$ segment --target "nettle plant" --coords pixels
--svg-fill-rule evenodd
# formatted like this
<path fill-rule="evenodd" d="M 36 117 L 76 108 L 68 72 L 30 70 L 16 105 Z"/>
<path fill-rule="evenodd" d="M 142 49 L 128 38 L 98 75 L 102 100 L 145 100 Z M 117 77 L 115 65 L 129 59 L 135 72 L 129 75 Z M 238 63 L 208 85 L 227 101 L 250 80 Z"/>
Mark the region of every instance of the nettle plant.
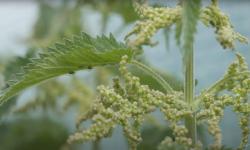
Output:
<path fill-rule="evenodd" d="M 104 86 L 102 85 L 97 88 L 99 94 L 93 104 L 92 109 L 80 117 L 77 121 L 78 131 L 68 138 L 68 143 L 93 141 L 97 141 L 112 134 L 112 130 L 118 125 L 122 127 L 131 149 L 137 149 L 138 144 L 143 140 L 140 133 L 141 128 L 147 115 L 155 111 L 160 110 L 164 115 L 168 123 L 168 127 L 172 130 L 173 136 L 165 138 L 157 148 L 162 149 L 201 149 L 205 148 L 197 136 L 197 126 L 202 124 L 207 125 L 207 129 L 214 139 L 214 143 L 207 148 L 217 150 L 222 149 L 222 138 L 221 129 L 219 123 L 223 116 L 223 110 L 230 106 L 238 114 L 240 127 L 242 131 L 242 138 L 238 150 L 247 149 L 249 134 L 250 105 L 249 101 L 250 85 L 250 72 L 244 58 L 234 50 L 236 41 L 243 43 L 247 43 L 247 39 L 243 36 L 233 30 L 233 27 L 228 16 L 222 12 L 218 5 L 217 0 L 212 0 L 208 6 L 202 7 L 201 0 L 184 0 L 179 2 L 176 7 L 152 7 L 145 3 L 134 2 L 134 7 L 136 11 L 141 19 L 137 23 L 133 29 L 126 37 L 125 44 L 117 42 L 115 38 L 111 35 L 108 37 L 104 36 L 93 38 L 84 33 L 72 39 L 74 40 L 66 39 L 63 44 L 55 44 L 55 47 L 39 54 L 39 57 L 31 60 L 31 61 L 18 76 L 17 80 L 10 82 L 8 88 L 2 91 L 0 99 L 1 105 L 19 92 L 29 87 L 46 80 L 52 78 L 84 69 L 91 69 L 97 66 L 110 65 L 119 65 L 120 76 L 113 79 L 113 86 Z M 224 49 L 233 49 L 232 53 L 235 53 L 236 59 L 229 67 L 222 79 L 217 82 L 210 87 L 202 91 L 199 95 L 195 95 L 194 70 L 194 51 L 193 46 L 197 23 L 200 20 L 205 26 L 214 28 L 217 40 Z M 140 62 L 137 57 L 143 52 L 143 45 L 154 45 L 150 38 L 159 30 L 165 28 L 169 28 L 172 26 L 176 26 L 176 39 L 183 57 L 183 65 L 185 78 L 184 85 L 184 91 L 175 91 L 166 80 L 152 69 Z M 158 81 L 165 91 L 159 91 L 152 89 L 147 85 L 142 85 L 139 78 L 133 75 L 128 69 L 128 65 L 133 65 L 151 75 L 154 79 Z M 93 123 L 86 129 L 81 129 L 79 124 L 90 119 Z"/>

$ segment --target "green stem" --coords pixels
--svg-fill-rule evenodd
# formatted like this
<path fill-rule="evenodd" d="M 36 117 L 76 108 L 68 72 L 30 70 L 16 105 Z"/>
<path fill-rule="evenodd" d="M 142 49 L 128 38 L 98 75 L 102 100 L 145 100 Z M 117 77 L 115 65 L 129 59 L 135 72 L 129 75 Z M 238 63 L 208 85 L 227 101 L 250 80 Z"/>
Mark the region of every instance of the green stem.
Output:
<path fill-rule="evenodd" d="M 225 76 L 221 79 L 216 82 L 216 83 L 211 86 L 200 95 L 199 96 L 197 99 L 197 101 L 195 101 L 194 106 L 196 108 L 198 108 L 201 102 L 201 98 L 204 97 L 204 94 L 211 94 L 217 91 L 217 92 L 221 92 L 216 90 L 222 85 L 228 82 L 228 80 L 230 80 L 235 77 L 237 76 L 248 75 L 250 74 L 250 72 L 248 71 L 243 71 L 245 72 L 241 72 L 236 74 L 232 76 Z"/>
<path fill-rule="evenodd" d="M 195 91 L 194 74 L 194 52 L 193 47 L 192 50 L 191 48 L 187 54 L 186 52 L 185 61 L 185 81 L 184 90 L 185 100 L 189 105 L 192 111 L 193 107 L 193 104 L 192 106 L 194 99 Z M 196 117 L 194 113 L 193 115 L 189 116 L 188 115 L 185 119 L 185 125 L 189 132 L 188 134 L 189 138 L 191 138 L 194 145 L 197 143 L 197 132 L 196 121 Z"/>
<path fill-rule="evenodd" d="M 152 77 L 163 87 L 166 92 L 168 92 L 172 93 L 173 91 L 173 90 L 169 83 L 165 80 L 164 80 L 162 76 L 161 76 L 157 73 L 147 66 L 135 60 L 134 60 L 130 62 L 132 63 L 132 64 L 144 71 L 151 75 L 151 77 Z"/>
<path fill-rule="evenodd" d="M 229 80 L 230 80 L 234 77 L 244 75 L 249 75 L 250 73 L 249 71 L 243 71 L 245 72 L 241 72 L 236 74 L 232 76 L 226 76 L 222 79 L 218 81 L 213 85 L 209 88 L 208 87 L 207 93 L 210 93 L 217 89 L 217 88 L 225 83 Z"/>

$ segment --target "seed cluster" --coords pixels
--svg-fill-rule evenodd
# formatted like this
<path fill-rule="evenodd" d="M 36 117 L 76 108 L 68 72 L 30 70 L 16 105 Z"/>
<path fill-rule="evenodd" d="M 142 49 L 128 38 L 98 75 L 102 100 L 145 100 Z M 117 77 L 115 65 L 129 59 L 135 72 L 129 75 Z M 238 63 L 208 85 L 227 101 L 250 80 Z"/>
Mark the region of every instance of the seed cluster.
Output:
<path fill-rule="evenodd" d="M 133 30 L 124 38 L 126 39 L 135 33 L 136 37 L 133 41 L 128 41 L 129 45 L 136 47 L 140 47 L 142 45 L 155 45 L 150 40 L 157 31 L 162 28 L 168 28 L 175 24 L 176 26 L 181 25 L 182 7 L 179 5 L 173 8 L 167 7 L 159 7 L 157 8 L 151 7 L 145 4 L 141 5 L 137 3 L 134 3 L 136 11 L 141 19 L 135 26 Z M 235 47 L 235 41 L 238 41 L 242 43 L 248 43 L 248 39 L 237 32 L 235 32 L 228 16 L 222 12 L 218 6 L 217 2 L 213 1 L 210 5 L 200 10 L 200 19 L 207 27 L 211 26 L 215 28 L 215 32 L 217 36 L 216 38 L 223 48 L 234 49 Z"/>
<path fill-rule="evenodd" d="M 228 90 L 229 90 L 235 95 L 234 98 L 234 111 L 239 114 L 240 120 L 240 125 L 242 132 L 242 138 L 241 143 L 238 149 L 241 150 L 245 149 L 246 145 L 247 145 L 250 131 L 249 125 L 250 125 L 249 121 L 250 117 L 250 105 L 249 101 L 250 85 L 250 72 L 248 71 L 248 67 L 243 57 L 238 54 L 237 57 L 238 57 L 238 61 L 234 63 L 238 65 L 234 65 L 230 67 L 231 71 L 229 73 L 235 74 L 235 71 L 239 72 L 243 72 L 244 73 L 240 75 L 236 75 L 234 80 L 231 80 L 229 84 L 227 86 Z M 234 84 L 234 88 L 233 86 Z"/>
<path fill-rule="evenodd" d="M 137 145 L 141 141 L 140 128 L 143 122 L 145 117 L 150 113 L 154 111 L 158 108 L 164 113 L 167 120 L 170 121 L 170 129 L 171 127 L 175 136 L 176 136 L 175 141 L 176 143 L 191 147 L 192 142 L 191 139 L 187 138 L 187 129 L 180 123 L 184 116 L 189 115 L 192 113 L 188 108 L 186 104 L 183 100 L 183 93 L 177 92 L 166 94 L 160 92 L 155 90 L 150 89 L 147 85 L 141 85 L 139 78 L 132 75 L 127 69 L 127 56 L 124 56 L 120 64 L 120 69 L 121 75 L 124 80 L 124 85 L 117 77 L 113 81 L 113 86 L 111 87 L 99 86 L 98 89 L 100 96 L 94 104 L 92 110 L 90 111 L 81 118 L 81 122 L 91 118 L 92 124 L 87 130 L 81 130 L 69 137 L 68 142 L 70 143 L 78 141 L 82 142 L 87 141 L 93 140 L 97 140 L 103 137 L 109 136 L 112 131 L 117 124 L 123 127 L 124 134 L 127 138 L 131 149 L 136 149 Z"/>
<path fill-rule="evenodd" d="M 222 140 L 221 130 L 219 125 L 220 121 L 223 116 L 223 110 L 225 106 L 225 105 L 228 101 L 228 99 L 223 99 L 224 97 L 215 98 L 214 95 L 205 94 L 202 98 L 202 103 L 200 104 L 204 107 L 197 115 L 197 119 L 199 122 L 200 123 L 207 123 L 209 132 L 214 138 L 215 143 L 211 146 L 213 150 L 214 149 L 219 150 L 221 147 L 221 138 Z"/>
<path fill-rule="evenodd" d="M 143 45 L 155 45 L 150 40 L 153 35 L 160 29 L 163 28 L 167 28 L 174 24 L 176 21 L 180 20 L 181 16 L 181 7 L 179 6 L 174 7 L 176 8 L 164 7 L 160 7 L 156 8 L 148 6 L 145 4 L 139 5 L 141 4 L 135 3 L 134 6 L 135 6 L 135 10 L 138 14 L 139 16 L 142 20 L 137 23 L 132 31 L 127 35 L 125 39 L 126 39 L 133 34 L 136 34 L 136 38 L 132 41 L 129 42 L 129 45 L 136 47 Z"/>
<path fill-rule="evenodd" d="M 211 5 L 204 8 L 201 14 L 201 19 L 206 26 L 211 26 L 216 29 L 215 30 L 217 37 L 216 37 L 218 41 L 222 46 L 224 48 L 234 49 L 235 45 L 234 41 L 238 41 L 242 43 L 248 43 L 247 38 L 246 38 L 233 30 L 233 27 L 228 16 L 221 11 L 217 4 L 212 3 Z"/>
<path fill-rule="evenodd" d="M 244 59 L 240 54 L 236 54 L 237 60 L 231 64 L 223 79 L 210 89 L 204 91 L 201 95 L 196 97 L 196 101 L 199 102 L 198 106 L 191 110 L 189 105 L 184 100 L 183 92 L 176 92 L 164 93 L 151 89 L 145 85 L 141 85 L 139 78 L 132 75 L 127 69 L 128 57 L 124 56 L 120 64 L 121 79 L 117 78 L 113 79 L 113 87 L 98 86 L 98 90 L 100 95 L 93 105 L 91 110 L 80 119 L 77 124 L 78 126 L 84 121 L 89 119 L 92 121 L 92 125 L 87 129 L 79 129 L 79 131 L 69 137 L 68 142 L 70 143 L 78 141 L 82 142 L 86 141 L 95 140 L 111 135 L 113 129 L 118 125 L 123 127 L 124 134 L 127 138 L 131 149 L 135 150 L 142 139 L 140 133 L 140 129 L 146 115 L 154 111 L 158 108 L 164 115 L 165 119 L 169 122 L 168 126 L 172 130 L 174 138 L 166 137 L 161 143 L 158 148 L 163 149 L 167 147 L 174 149 L 178 148 L 198 150 L 202 149 L 202 145 L 199 141 L 195 146 L 188 136 L 188 131 L 183 122 L 186 117 L 195 114 L 196 118 L 198 124 L 207 124 L 209 133 L 214 137 L 214 144 L 212 144 L 210 148 L 216 150 L 220 150 L 222 147 L 222 136 L 219 124 L 224 114 L 223 110 L 227 107 L 232 107 L 235 112 L 239 115 L 240 121 L 240 126 L 242 130 L 242 138 L 241 143 L 238 149 L 243 150 L 247 144 L 250 130 L 249 129 L 250 103 L 249 105 L 248 99 L 250 91 L 250 72 L 248 71 L 248 67 Z M 230 94 L 222 93 L 227 90 Z"/>
<path fill-rule="evenodd" d="M 215 89 L 208 91 L 204 91 L 201 97 L 201 111 L 197 115 L 197 119 L 199 123 L 206 122 L 208 125 L 208 130 L 210 134 L 214 137 L 215 143 L 211 147 L 216 150 L 221 148 L 221 138 L 222 140 L 221 130 L 219 125 L 220 121 L 223 116 L 223 111 L 225 107 L 231 106 L 238 115 L 240 119 L 240 125 L 242 132 L 242 137 L 240 147 L 239 145 L 238 150 L 244 150 L 247 144 L 250 131 L 249 127 L 250 111 L 250 104 L 248 100 L 250 91 L 250 73 L 248 69 L 247 65 L 243 57 L 239 54 L 237 54 L 237 60 L 230 65 L 228 70 L 221 82 L 218 82 L 217 86 L 213 87 Z M 225 91 L 229 92 L 230 94 L 223 95 L 221 94 Z"/>

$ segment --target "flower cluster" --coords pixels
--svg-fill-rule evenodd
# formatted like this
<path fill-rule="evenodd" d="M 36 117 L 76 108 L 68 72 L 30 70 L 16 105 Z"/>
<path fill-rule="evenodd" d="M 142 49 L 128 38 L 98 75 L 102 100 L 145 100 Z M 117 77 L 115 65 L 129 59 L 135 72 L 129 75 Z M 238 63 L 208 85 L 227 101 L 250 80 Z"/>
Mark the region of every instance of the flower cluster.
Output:
<path fill-rule="evenodd" d="M 173 8 L 167 7 L 161 7 L 157 8 L 151 7 L 145 4 L 141 5 L 135 2 L 135 9 L 139 16 L 142 20 L 137 23 L 134 28 L 125 38 L 126 40 L 130 35 L 136 34 L 136 38 L 132 41 L 129 41 L 129 44 L 136 47 L 143 45 L 151 45 L 155 44 L 150 41 L 150 40 L 153 35 L 161 28 L 168 28 L 175 24 L 177 25 L 180 24 L 182 13 L 182 7 L 179 5 Z M 234 49 L 235 45 L 235 41 L 238 41 L 242 43 L 246 43 L 248 42 L 247 38 L 243 36 L 237 32 L 235 32 L 228 16 L 222 12 L 218 6 L 217 2 L 213 1 L 212 4 L 200 10 L 200 20 L 207 26 L 211 26 L 215 28 L 215 32 L 217 35 L 217 39 L 224 49 L 225 48 Z"/>
<path fill-rule="evenodd" d="M 139 78 L 132 75 L 127 69 L 127 56 L 123 57 L 120 63 L 120 68 L 121 76 L 124 82 L 117 78 L 114 79 L 112 87 L 99 86 L 98 90 L 100 95 L 90 111 L 83 115 L 77 123 L 78 127 L 83 121 L 90 119 L 92 121 L 92 125 L 87 129 L 80 130 L 68 138 L 68 142 L 70 143 L 78 141 L 82 142 L 86 141 L 95 140 L 111 135 L 113 129 L 118 125 L 122 126 L 124 133 L 127 138 L 130 145 L 130 148 L 135 150 L 142 139 L 140 133 L 140 128 L 146 116 L 158 108 L 164 114 L 165 118 L 169 123 L 169 127 L 173 133 L 174 139 L 167 137 L 162 141 L 158 148 L 163 149 L 167 147 L 172 148 L 193 149 L 199 150 L 202 149 L 202 145 L 199 141 L 195 146 L 188 136 L 188 130 L 183 124 L 184 119 L 195 114 L 196 118 L 198 124 L 207 124 L 209 133 L 213 136 L 215 141 L 211 148 L 217 150 L 222 149 L 222 137 L 221 130 L 219 125 L 220 121 L 224 114 L 225 107 L 231 106 L 235 112 L 239 115 L 240 121 L 240 126 L 242 130 L 242 140 L 238 149 L 243 150 L 247 143 L 250 130 L 249 127 L 250 105 L 248 101 L 248 97 L 250 92 L 250 73 L 244 59 L 241 55 L 237 54 L 237 60 L 230 65 L 228 70 L 223 79 L 207 90 L 203 92 L 200 96 L 196 97 L 196 102 L 198 102 L 198 107 L 191 108 L 184 100 L 183 92 L 175 92 L 164 93 L 151 89 L 145 85 L 141 85 Z M 226 90 L 232 94 L 222 94 Z"/>
<path fill-rule="evenodd" d="M 164 113 L 166 118 L 170 123 L 170 128 L 172 129 L 175 136 L 175 141 L 172 142 L 180 144 L 190 148 L 192 144 L 192 140 L 187 137 L 187 129 L 183 126 L 182 122 L 184 117 L 192 113 L 188 108 L 186 104 L 183 100 L 183 93 L 179 92 L 176 92 L 165 94 L 155 90 L 150 89 L 147 85 L 141 85 L 139 78 L 132 75 L 127 69 L 127 58 L 128 57 L 124 56 L 120 64 L 120 69 L 121 75 L 124 80 L 124 85 L 116 77 L 113 81 L 113 86 L 111 87 L 99 86 L 98 89 L 100 95 L 96 102 L 93 105 L 92 110 L 85 114 L 78 123 L 78 124 L 91 118 L 92 124 L 87 130 L 83 129 L 69 137 L 68 142 L 70 143 L 79 141 L 81 142 L 93 140 L 97 140 L 105 136 L 109 136 L 113 129 L 118 125 L 122 126 L 124 133 L 128 140 L 131 149 L 136 149 L 137 145 L 142 139 L 139 131 L 142 123 L 148 114 L 154 111 L 158 108 Z"/>
<path fill-rule="evenodd" d="M 218 6 L 214 3 L 213 3 L 205 8 L 204 8 L 201 14 L 201 19 L 203 23 L 207 26 L 211 26 L 215 28 L 215 32 L 217 35 L 217 39 L 218 41 L 222 46 L 224 48 L 234 49 L 235 45 L 234 41 L 238 41 L 242 43 L 246 43 L 249 41 L 245 37 L 234 31 L 233 27 L 228 16 L 222 12 Z"/>
<path fill-rule="evenodd" d="M 165 101 L 169 100 L 168 101 L 167 103 L 163 103 L 160 108 L 160 110 L 164 113 L 165 119 L 169 121 L 170 123 L 169 127 L 172 129 L 174 137 L 175 137 L 175 141 L 174 142 L 173 140 L 171 145 L 175 145 L 176 144 L 184 146 L 188 148 L 190 148 L 193 146 L 192 143 L 192 139 L 191 139 L 187 137 L 188 131 L 184 125 L 182 124 L 185 117 L 188 116 L 192 115 L 192 111 L 190 110 L 189 109 L 188 105 L 184 102 L 183 97 L 184 99 L 183 93 L 182 93 L 177 92 L 170 95 L 166 95 L 163 97 L 161 98 Z M 169 137 L 166 137 L 164 141 L 161 143 L 160 147 L 163 145 L 165 145 L 166 140 L 169 141 Z"/>
<path fill-rule="evenodd" d="M 219 124 L 221 119 L 223 116 L 223 110 L 227 105 L 225 104 L 231 104 L 232 102 L 232 101 L 231 97 L 226 96 L 218 97 L 213 96 L 215 95 L 209 94 L 204 94 L 202 98 L 202 102 L 199 104 L 202 105 L 202 109 L 201 111 L 197 113 L 197 119 L 199 123 L 204 123 L 204 122 L 208 124 L 208 129 L 209 133 L 213 136 L 215 141 L 213 145 L 212 146 L 211 145 L 212 149 L 218 150 L 222 147 L 221 142 L 222 138 L 221 131 Z"/>
<path fill-rule="evenodd" d="M 240 126 L 242 130 L 242 138 L 241 143 L 238 149 L 241 150 L 245 149 L 247 144 L 250 131 L 249 127 L 250 109 L 250 104 L 248 100 L 250 91 L 250 73 L 244 59 L 241 55 L 237 54 L 237 60 L 230 65 L 228 70 L 223 79 L 218 82 L 210 89 L 201 94 L 201 97 L 200 110 L 197 115 L 197 120 L 201 123 L 206 122 L 208 125 L 208 130 L 211 135 L 213 135 L 215 142 L 211 147 L 216 150 L 221 148 L 221 141 L 222 137 L 221 132 L 219 125 L 220 120 L 223 116 L 223 111 L 226 106 L 231 106 L 238 115 L 240 119 Z M 225 90 L 231 94 L 221 95 Z"/>
<path fill-rule="evenodd" d="M 100 138 L 108 135 L 116 125 L 121 125 L 131 147 L 131 149 L 136 149 L 136 145 L 142 140 L 139 133 L 139 128 L 142 122 L 145 115 L 153 110 L 156 105 L 159 105 L 159 101 L 157 98 L 162 94 L 156 91 L 150 90 L 148 86 L 140 85 L 139 78 L 132 76 L 127 70 L 126 65 L 128 57 L 124 56 L 120 64 L 120 71 L 123 76 L 125 81 L 125 85 L 123 88 L 118 79 L 114 79 L 114 83 L 113 87 L 109 87 L 99 86 L 98 89 L 100 96 L 96 103 L 94 104 L 91 112 L 86 115 L 82 120 L 91 118 L 93 123 L 89 129 L 78 132 L 71 136 L 68 141 L 70 143 L 76 141 L 81 141 L 96 140 Z"/>
<path fill-rule="evenodd" d="M 239 149 L 245 149 L 246 144 L 247 146 L 250 130 L 249 125 L 250 125 L 249 121 L 250 117 L 250 105 L 249 101 L 250 85 L 250 72 L 248 71 L 248 67 L 243 57 L 238 54 L 237 55 L 238 61 L 237 61 L 232 65 L 230 67 L 228 74 L 233 74 L 234 78 L 230 80 L 228 84 L 226 84 L 227 90 L 231 91 L 235 96 L 234 97 L 234 105 L 233 107 L 235 112 L 239 114 L 240 120 L 240 126 L 242 130 L 242 138 L 241 143 Z"/>
<path fill-rule="evenodd" d="M 167 28 L 174 24 L 176 21 L 180 20 L 181 14 L 181 7 L 179 6 L 174 7 L 176 8 L 164 7 L 160 7 L 156 8 L 148 6 L 145 4 L 139 5 L 141 4 L 135 3 L 134 6 L 135 6 L 135 10 L 138 14 L 139 16 L 142 20 L 138 22 L 134 28 L 126 37 L 126 39 L 133 34 L 137 34 L 135 40 L 129 42 L 130 45 L 137 47 L 145 44 L 146 45 L 151 45 L 153 44 L 150 40 L 153 35 L 160 29 L 163 28 Z"/>

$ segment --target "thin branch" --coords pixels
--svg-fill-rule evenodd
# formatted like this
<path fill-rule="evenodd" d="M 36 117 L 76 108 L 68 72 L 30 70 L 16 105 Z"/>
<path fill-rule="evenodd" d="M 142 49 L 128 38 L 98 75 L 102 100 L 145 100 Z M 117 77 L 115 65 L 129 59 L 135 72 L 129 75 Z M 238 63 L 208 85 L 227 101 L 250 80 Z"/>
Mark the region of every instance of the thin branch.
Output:
<path fill-rule="evenodd" d="M 243 71 L 245 72 L 241 72 L 236 74 L 232 76 L 226 76 L 223 78 L 219 80 L 205 91 L 209 92 L 208 93 L 214 92 L 212 91 L 215 90 L 220 86 L 225 83 L 232 78 L 236 76 L 246 75 L 250 74 L 250 72 L 248 71 Z"/>
<path fill-rule="evenodd" d="M 168 82 L 161 76 L 156 72 L 147 66 L 135 60 L 131 61 L 131 64 L 135 65 L 137 67 L 145 72 L 146 72 L 152 76 L 164 89 L 168 94 L 168 92 L 172 93 L 174 91 Z"/>

